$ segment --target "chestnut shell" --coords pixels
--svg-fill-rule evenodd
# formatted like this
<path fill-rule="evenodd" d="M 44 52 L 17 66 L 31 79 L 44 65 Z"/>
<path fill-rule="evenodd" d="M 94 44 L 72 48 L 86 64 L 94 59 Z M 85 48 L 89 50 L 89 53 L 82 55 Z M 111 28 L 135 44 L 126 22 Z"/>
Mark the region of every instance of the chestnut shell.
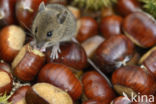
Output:
<path fill-rule="evenodd" d="M 133 13 L 129 15 L 124 19 L 123 24 L 123 28 L 125 35 L 126 35 L 137 45 L 144 48 L 148 48 L 151 47 L 156 44 L 156 29 L 155 31 L 156 26 L 156 22 L 149 14 L 142 12 L 136 12 L 134 13 Z"/>
<path fill-rule="evenodd" d="M 84 89 L 84 93 L 87 98 L 90 99 L 96 100 L 102 102 L 106 104 L 108 104 L 114 99 L 115 95 L 114 91 L 113 90 L 109 85 L 105 79 L 98 73 L 95 71 L 91 71 L 86 73 L 85 73 L 83 77 L 82 76 L 82 81 Z"/>
<path fill-rule="evenodd" d="M 75 100 L 76 100 L 81 96 L 82 92 L 82 86 L 80 82 L 72 72 L 70 67 L 66 66 L 62 64 L 52 63 L 48 63 L 50 64 L 45 65 L 41 70 L 39 73 L 38 77 L 38 81 L 41 82 L 46 82 L 54 85 L 62 89 L 70 94 L 74 101 Z"/>
<path fill-rule="evenodd" d="M 95 62 L 97 66 L 99 66 L 101 70 L 105 73 L 109 73 L 113 72 L 116 68 L 120 67 L 124 64 L 124 60 L 126 60 L 126 57 L 129 61 L 132 56 L 133 56 L 134 52 L 134 45 L 126 36 L 122 35 L 117 35 L 113 36 L 103 42 L 97 49 L 94 56 L 94 62 Z"/>
<path fill-rule="evenodd" d="M 108 39 L 110 37 L 114 35 L 118 35 L 122 33 L 121 29 L 122 21 L 123 21 L 122 17 L 115 15 L 110 15 L 112 16 L 108 16 L 103 18 L 102 19 L 100 23 L 100 30 L 102 34 L 104 37 L 104 38 Z"/>
<path fill-rule="evenodd" d="M 121 68 L 120 68 L 115 71 L 112 76 L 112 81 L 113 85 L 120 85 L 133 89 L 133 91 L 137 92 L 135 93 L 140 93 L 146 95 L 154 94 L 156 90 L 155 87 L 156 89 L 156 83 L 153 77 L 148 73 L 144 72 L 144 70 L 138 66 L 126 66 Z"/>
<path fill-rule="evenodd" d="M 51 52 L 51 47 L 46 53 L 47 57 L 47 61 L 48 63 L 50 62 L 61 63 L 71 67 L 75 69 L 80 70 L 84 69 L 87 63 L 87 58 L 86 53 L 82 46 L 80 44 L 69 41 L 67 42 L 63 42 L 60 44 L 60 48 L 61 52 L 59 55 L 59 58 L 54 60 L 51 60 L 49 56 L 50 56 Z"/>

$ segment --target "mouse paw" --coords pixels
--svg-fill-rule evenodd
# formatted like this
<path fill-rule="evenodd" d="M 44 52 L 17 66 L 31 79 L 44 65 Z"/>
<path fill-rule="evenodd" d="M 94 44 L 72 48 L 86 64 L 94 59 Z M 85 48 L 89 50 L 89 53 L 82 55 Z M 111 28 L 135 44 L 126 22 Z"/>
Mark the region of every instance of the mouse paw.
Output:
<path fill-rule="evenodd" d="M 54 45 L 56 46 L 53 46 L 50 58 L 53 60 L 60 58 L 59 57 L 59 53 L 61 53 L 61 51 L 59 45 Z"/>

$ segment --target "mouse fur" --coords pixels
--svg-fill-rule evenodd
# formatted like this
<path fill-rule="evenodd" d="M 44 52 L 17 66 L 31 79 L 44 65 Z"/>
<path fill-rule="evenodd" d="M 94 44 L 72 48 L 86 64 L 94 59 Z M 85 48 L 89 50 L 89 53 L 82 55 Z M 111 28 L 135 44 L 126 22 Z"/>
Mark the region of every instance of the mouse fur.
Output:
<path fill-rule="evenodd" d="M 37 15 L 34 20 L 32 27 L 32 32 L 34 36 L 36 43 L 38 47 L 43 47 L 43 46 L 47 47 L 52 46 L 59 43 L 63 41 L 65 41 L 69 40 L 76 35 L 76 21 L 73 15 L 67 8 L 62 5 L 58 4 L 47 4 L 49 5 L 45 6 L 44 2 L 42 2 L 39 7 L 39 9 Z M 52 34 L 51 36 L 47 34 Z"/>

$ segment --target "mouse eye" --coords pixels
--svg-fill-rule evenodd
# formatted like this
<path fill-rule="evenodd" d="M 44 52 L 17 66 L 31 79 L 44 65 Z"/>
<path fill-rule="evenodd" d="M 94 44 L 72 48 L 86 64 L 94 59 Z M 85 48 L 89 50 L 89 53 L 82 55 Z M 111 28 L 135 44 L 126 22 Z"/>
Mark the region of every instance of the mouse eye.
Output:
<path fill-rule="evenodd" d="M 54 32 L 50 31 L 48 32 L 47 33 L 47 37 L 51 37 L 53 34 L 53 33 Z"/>
<path fill-rule="evenodd" d="M 36 26 L 35 31 L 36 34 L 38 30 L 38 29 Z"/>

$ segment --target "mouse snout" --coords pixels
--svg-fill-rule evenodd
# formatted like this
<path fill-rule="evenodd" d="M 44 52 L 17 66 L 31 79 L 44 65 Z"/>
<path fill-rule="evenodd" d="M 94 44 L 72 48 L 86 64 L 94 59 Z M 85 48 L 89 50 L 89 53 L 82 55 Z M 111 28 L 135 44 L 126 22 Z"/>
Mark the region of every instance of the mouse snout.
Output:
<path fill-rule="evenodd" d="M 36 43 L 37 48 L 41 49 L 44 45 L 46 43 L 44 42 L 37 42 L 37 45 Z"/>

